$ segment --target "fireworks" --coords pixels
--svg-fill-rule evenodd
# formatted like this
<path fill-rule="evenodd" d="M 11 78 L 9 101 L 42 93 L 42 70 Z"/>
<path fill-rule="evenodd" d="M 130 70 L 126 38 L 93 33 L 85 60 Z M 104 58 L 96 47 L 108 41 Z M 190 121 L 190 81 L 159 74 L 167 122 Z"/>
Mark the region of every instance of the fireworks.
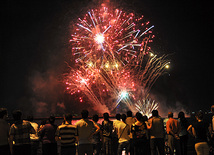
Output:
<path fill-rule="evenodd" d="M 87 14 L 82 18 L 79 18 L 77 23 L 73 27 L 73 32 L 71 36 L 70 42 L 72 46 L 72 53 L 75 63 L 71 69 L 70 72 L 65 75 L 65 83 L 67 87 L 66 91 L 71 94 L 78 93 L 84 94 L 89 99 L 96 110 L 100 112 L 113 111 L 117 106 L 121 102 L 125 103 L 129 109 L 134 111 L 139 110 L 144 113 L 142 107 L 147 109 L 149 111 L 148 104 L 144 103 L 139 103 L 141 99 L 147 96 L 152 86 L 158 78 L 168 66 L 169 62 L 166 58 L 166 56 L 159 57 L 151 52 L 151 48 L 148 46 L 154 37 L 152 33 L 153 26 L 148 21 L 144 21 L 143 16 L 135 17 L 134 13 L 127 13 L 117 9 L 116 10 L 112 10 L 106 7 L 99 9 L 89 10 Z M 156 108 L 158 106 L 151 104 L 150 109 Z M 82 102 L 84 98 L 80 97 L 80 102 Z"/>
<path fill-rule="evenodd" d="M 138 100 L 136 104 L 135 104 L 137 111 L 139 111 L 142 115 L 146 115 L 148 118 L 152 116 L 152 111 L 157 109 L 158 107 L 158 103 L 156 103 L 154 99 L 153 101 L 150 99 L 141 99 L 143 100 Z"/>
<path fill-rule="evenodd" d="M 126 13 L 120 10 L 111 10 L 106 7 L 102 7 L 101 9 L 90 10 L 83 18 L 79 18 L 77 23 L 75 27 L 75 31 L 70 41 L 72 44 L 72 53 L 76 58 L 76 62 L 83 61 L 86 63 L 91 62 L 98 68 L 102 67 L 108 61 L 113 63 L 118 62 L 122 63 L 123 65 L 128 63 L 132 60 L 143 50 L 145 51 L 144 43 L 143 39 L 147 38 L 146 41 L 148 42 L 151 35 L 151 30 L 154 26 L 153 25 L 148 27 L 149 22 L 145 22 L 141 23 L 143 20 L 143 16 L 135 18 L 133 13 L 126 14 Z"/>

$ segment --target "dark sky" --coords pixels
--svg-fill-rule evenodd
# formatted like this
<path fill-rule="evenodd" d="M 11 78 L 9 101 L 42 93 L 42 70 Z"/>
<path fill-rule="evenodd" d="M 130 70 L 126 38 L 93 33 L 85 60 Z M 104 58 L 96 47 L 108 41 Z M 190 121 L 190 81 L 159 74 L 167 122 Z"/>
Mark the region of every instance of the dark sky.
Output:
<path fill-rule="evenodd" d="M 1 106 L 5 107 L 11 110 L 18 108 L 23 110 L 34 111 L 35 106 L 44 106 L 48 109 L 45 101 L 51 98 L 61 101 L 70 97 L 60 94 L 61 90 L 57 86 L 57 81 L 63 72 L 69 51 L 68 38 L 69 40 L 69 23 L 76 20 L 80 13 L 86 11 L 88 6 L 92 5 L 90 0 L 81 0 L 81 2 L 76 0 L 60 0 L 46 1 L 34 0 L 30 1 L 24 0 L 19 1 L 13 0 L 8 0 L 1 3 L 1 71 L 1 79 L 2 97 Z M 166 0 L 162 1 L 158 0 L 124 0 L 122 5 L 145 16 L 155 27 L 153 32 L 156 36 L 153 43 L 152 48 L 162 54 L 171 54 L 168 59 L 171 59 L 171 66 L 168 72 L 161 76 L 155 85 L 152 91 L 158 96 L 163 96 L 169 108 L 176 108 L 177 105 L 182 106 L 188 111 L 202 110 L 207 111 L 214 102 L 213 80 L 214 76 L 213 71 L 213 33 L 214 21 L 213 17 L 214 13 L 211 2 L 188 0 Z"/>

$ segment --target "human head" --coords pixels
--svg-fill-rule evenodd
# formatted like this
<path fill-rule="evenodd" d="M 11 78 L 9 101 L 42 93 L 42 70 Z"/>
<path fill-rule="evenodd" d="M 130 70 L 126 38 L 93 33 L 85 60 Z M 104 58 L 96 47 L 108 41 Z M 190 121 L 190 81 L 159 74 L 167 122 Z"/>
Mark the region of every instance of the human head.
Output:
<path fill-rule="evenodd" d="M 142 119 L 144 122 L 148 121 L 148 118 L 145 114 L 142 118 Z"/>
<path fill-rule="evenodd" d="M 211 112 L 214 113 L 214 105 L 212 105 L 211 108 Z"/>
<path fill-rule="evenodd" d="M 50 124 L 54 124 L 55 120 L 55 117 L 54 116 L 50 116 L 49 119 Z"/>
<path fill-rule="evenodd" d="M 6 108 L 0 108 L 0 118 L 2 119 L 7 116 L 8 113 Z"/>
<path fill-rule="evenodd" d="M 88 110 L 82 110 L 81 114 L 83 119 L 87 119 L 89 114 Z"/>
<path fill-rule="evenodd" d="M 173 118 L 173 113 L 172 112 L 168 112 L 168 118 Z"/>
<path fill-rule="evenodd" d="M 153 110 L 152 113 L 153 118 L 154 117 L 158 117 L 159 113 L 158 115 L 158 110 Z"/>
<path fill-rule="evenodd" d="M 67 115 L 66 113 L 64 117 L 65 121 L 70 122 L 72 121 L 73 115 L 71 113 L 67 113 Z"/>
<path fill-rule="evenodd" d="M 94 117 L 91 119 L 95 122 L 98 122 L 99 118 L 100 117 L 96 114 L 92 116 Z"/>
<path fill-rule="evenodd" d="M 31 115 L 28 115 L 27 118 L 28 121 L 32 122 L 34 119 L 35 118 Z"/>
<path fill-rule="evenodd" d="M 109 114 L 108 113 L 104 113 L 103 116 L 104 120 L 108 121 L 109 119 Z"/>
<path fill-rule="evenodd" d="M 127 117 L 125 114 L 122 114 L 121 117 L 122 121 L 125 122 Z"/>
<path fill-rule="evenodd" d="M 183 111 L 181 111 L 180 113 L 179 111 L 178 118 L 182 119 L 185 118 L 185 115 Z"/>
<path fill-rule="evenodd" d="M 139 112 L 136 113 L 136 118 L 138 121 L 142 121 L 142 114 Z"/>
<path fill-rule="evenodd" d="M 128 110 L 130 111 L 127 111 L 127 117 L 132 117 L 132 111 Z"/>
<path fill-rule="evenodd" d="M 118 120 L 122 119 L 121 118 L 121 114 L 117 113 L 119 114 L 116 114 L 115 118 Z"/>
<path fill-rule="evenodd" d="M 43 119 L 42 121 L 41 119 L 41 125 L 45 125 L 47 123 L 47 119 Z"/>
<path fill-rule="evenodd" d="M 12 116 L 13 114 L 13 118 L 16 122 L 17 121 L 21 120 L 22 113 L 21 110 L 15 110 L 14 112 L 13 110 Z"/>
<path fill-rule="evenodd" d="M 203 113 L 204 112 L 200 111 L 198 112 L 197 112 L 195 116 L 197 118 L 195 119 L 202 120 L 203 120 Z"/>

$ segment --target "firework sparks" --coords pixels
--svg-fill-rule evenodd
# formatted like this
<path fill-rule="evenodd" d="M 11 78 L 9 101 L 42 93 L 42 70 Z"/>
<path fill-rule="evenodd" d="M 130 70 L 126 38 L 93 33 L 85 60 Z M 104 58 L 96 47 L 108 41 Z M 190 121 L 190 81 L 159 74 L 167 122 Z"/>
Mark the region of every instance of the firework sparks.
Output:
<path fill-rule="evenodd" d="M 158 103 L 155 102 L 155 100 L 147 99 L 141 99 L 143 100 L 138 100 L 136 104 L 135 104 L 137 111 L 139 111 L 142 115 L 146 115 L 147 117 L 151 117 L 152 113 L 152 111 L 158 109 Z"/>
<path fill-rule="evenodd" d="M 71 69 L 72 70 L 68 73 L 70 74 L 64 75 L 67 77 L 65 81 L 66 87 L 67 85 L 66 91 L 70 93 L 72 95 L 76 93 L 82 93 L 93 103 L 94 107 L 97 111 L 104 112 L 109 112 L 109 110 L 106 106 L 106 105 L 101 102 L 100 103 L 99 96 L 96 92 L 96 91 L 99 87 L 99 91 L 102 87 L 103 91 L 105 89 L 105 85 L 103 84 L 98 83 L 94 82 L 96 81 L 98 77 L 97 75 L 99 72 L 99 70 L 94 70 L 90 68 L 79 67 L 81 68 L 79 70 Z M 79 98 L 80 102 L 83 102 L 83 98 L 81 97 Z"/>
<path fill-rule="evenodd" d="M 106 61 L 115 62 L 115 61 L 120 62 L 123 64 L 127 64 L 131 60 L 135 58 L 139 53 L 140 50 L 143 49 L 144 44 L 142 40 L 146 37 L 151 38 L 146 34 L 151 34 L 151 29 L 155 26 L 145 27 L 149 25 L 149 22 L 140 23 L 144 17 L 135 18 L 133 13 L 127 14 L 117 9 L 115 10 L 110 10 L 106 7 L 100 9 L 90 10 L 81 20 L 79 17 L 79 22 L 77 23 L 75 31 L 72 35 L 72 39 L 70 40 L 73 46 L 72 51 L 76 58 L 76 62 L 82 60 L 86 62 L 91 60 L 98 67 L 102 67 Z"/>
<path fill-rule="evenodd" d="M 92 103 L 97 109 L 100 112 L 112 111 L 121 102 L 125 103 L 130 110 L 135 111 L 136 109 L 147 115 L 154 109 L 158 107 L 154 100 L 152 103 L 151 100 L 141 100 L 141 98 L 145 98 L 148 94 L 152 86 L 158 78 L 164 71 L 164 69 L 168 68 L 169 61 L 166 60 L 166 56 L 159 57 L 151 52 L 151 48 L 147 45 L 155 37 L 152 34 L 153 24 L 152 26 L 147 22 L 143 22 L 143 16 L 136 18 L 132 12 L 128 14 L 120 10 L 111 10 L 106 7 L 102 7 L 101 9 L 90 10 L 83 18 L 79 18 L 70 40 L 72 47 L 72 53 L 75 59 L 75 63 L 69 73 L 65 75 L 65 83 L 67 87 L 66 91 L 71 94 L 78 93 L 83 93 Z M 112 98 L 113 103 L 107 101 L 108 98 Z M 80 97 L 80 102 L 83 102 L 83 97 Z"/>

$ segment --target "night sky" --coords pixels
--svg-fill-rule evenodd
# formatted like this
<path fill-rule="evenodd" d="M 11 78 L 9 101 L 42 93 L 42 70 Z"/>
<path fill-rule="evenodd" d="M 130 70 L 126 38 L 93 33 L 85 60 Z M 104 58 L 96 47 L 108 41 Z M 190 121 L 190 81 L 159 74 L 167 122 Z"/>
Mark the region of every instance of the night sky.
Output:
<path fill-rule="evenodd" d="M 69 26 L 78 18 L 81 13 L 86 13 L 87 9 L 91 9 L 94 4 L 92 0 L 78 0 L 58 0 L 46 1 L 34 0 L 30 1 L 24 0 L 19 1 L 11 0 L 1 2 L 1 77 L 2 98 L 0 106 L 8 108 L 9 112 L 15 109 L 20 109 L 28 113 L 33 113 L 39 116 L 48 112 L 54 113 L 59 112 L 66 112 L 65 108 L 70 109 L 75 113 L 78 109 L 85 108 L 83 105 L 73 106 L 77 103 L 69 103 L 73 98 L 63 93 L 59 83 L 61 76 L 66 70 L 65 61 L 68 61 L 68 57 L 70 51 L 68 42 L 70 33 Z M 187 112 L 200 110 L 209 111 L 212 104 L 214 104 L 214 93 L 213 88 L 214 84 L 213 63 L 213 44 L 214 10 L 211 2 L 187 0 L 166 0 L 162 1 L 158 0 L 126 0 L 120 2 L 122 7 L 127 8 L 141 14 L 154 25 L 153 33 L 156 36 L 151 46 L 154 51 L 158 51 L 159 55 L 168 54 L 171 61 L 170 69 L 159 78 L 152 90 L 155 97 L 160 103 L 164 102 L 164 107 L 174 111 L 183 109 Z"/>

